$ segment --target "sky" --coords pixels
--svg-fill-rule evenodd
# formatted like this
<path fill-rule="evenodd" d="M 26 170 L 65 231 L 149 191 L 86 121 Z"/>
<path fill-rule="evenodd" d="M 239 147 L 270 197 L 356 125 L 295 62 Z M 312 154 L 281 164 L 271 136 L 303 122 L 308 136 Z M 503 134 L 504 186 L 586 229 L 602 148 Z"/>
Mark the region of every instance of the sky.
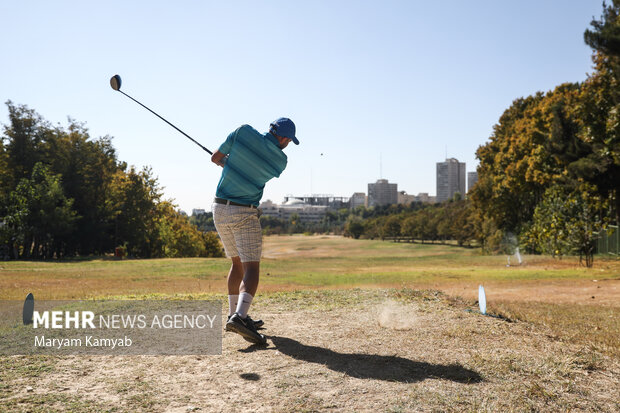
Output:
<path fill-rule="evenodd" d="M 52 123 L 67 126 L 69 117 L 85 124 L 92 139 L 110 135 L 119 159 L 139 168 L 150 166 L 163 188 L 164 196 L 189 213 L 195 208 L 210 209 L 221 172 L 206 152 L 137 104 L 109 87 L 109 78 L 118 73 L 122 78 L 122 90 L 152 109 L 214 152 L 231 131 L 246 123 L 265 133 L 270 122 L 282 116 L 294 120 L 300 144 L 286 147 L 288 166 L 281 177 L 268 182 L 262 199 L 280 203 L 286 195 L 327 194 L 348 197 L 355 192 L 367 192 L 367 184 L 382 178 L 397 183 L 399 192 L 436 194 L 436 164 L 451 156 L 466 164 L 467 172 L 476 170 L 476 149 L 487 142 L 500 116 L 516 98 L 547 91 L 564 82 L 582 82 L 592 70 L 591 49 L 583 42 L 583 33 L 602 12 L 602 0 L 440 1 L 328 1 L 324 0 L 290 1 L 38 1 L 0 1 L 0 57 L 0 124 L 8 124 L 7 100 L 30 107 Z"/>

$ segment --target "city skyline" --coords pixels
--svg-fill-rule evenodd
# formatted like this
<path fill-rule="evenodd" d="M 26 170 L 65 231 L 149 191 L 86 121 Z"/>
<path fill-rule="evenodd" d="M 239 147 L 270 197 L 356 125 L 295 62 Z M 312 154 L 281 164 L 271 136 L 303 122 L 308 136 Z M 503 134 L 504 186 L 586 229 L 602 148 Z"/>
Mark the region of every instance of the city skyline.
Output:
<path fill-rule="evenodd" d="M 369 2 L 346 1 L 338 2 L 193 2 L 180 5 L 164 2 L 122 2 L 114 0 L 104 3 L 42 2 L 4 2 L 0 8 L 0 19 L 6 31 L 20 40 L 3 42 L 3 55 L 12 59 L 0 67 L 0 99 L 28 106 L 52 124 L 67 125 L 67 116 L 86 125 L 92 138 L 110 135 L 119 160 L 140 168 L 150 165 L 167 199 L 172 198 L 181 210 L 210 209 L 221 171 L 205 153 L 163 122 L 111 89 L 108 80 L 117 73 L 124 79 L 122 88 L 210 149 L 215 151 L 231 131 L 246 123 L 265 133 L 270 122 L 283 115 L 295 121 L 300 142 L 285 149 L 290 162 L 281 177 L 267 183 L 263 198 L 279 201 L 289 194 L 327 193 L 342 196 L 365 191 L 368 183 L 384 177 L 412 194 L 435 192 L 435 163 L 447 157 L 457 158 L 475 171 L 475 150 L 489 139 L 500 117 L 514 99 L 551 90 L 563 82 L 583 82 L 592 68 L 590 48 L 583 42 L 583 33 L 601 13 L 600 0 L 504 3 L 491 1 L 426 3 L 405 1 Z M 0 105 L 0 124 L 9 123 L 7 107 Z"/>

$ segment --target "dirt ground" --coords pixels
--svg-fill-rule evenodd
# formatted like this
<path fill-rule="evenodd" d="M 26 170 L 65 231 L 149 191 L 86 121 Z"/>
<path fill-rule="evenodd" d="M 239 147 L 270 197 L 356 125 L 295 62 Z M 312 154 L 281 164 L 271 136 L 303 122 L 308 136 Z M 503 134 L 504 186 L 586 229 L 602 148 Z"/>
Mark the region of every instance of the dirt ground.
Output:
<path fill-rule="evenodd" d="M 268 345 L 264 347 L 251 345 L 233 333 L 224 333 L 222 356 L 71 356 L 48 360 L 52 365 L 33 376 L 5 378 L 0 395 L 0 407 L 12 411 L 82 411 L 207 412 L 257 411 L 291 412 L 310 411 L 421 411 L 580 411 L 603 412 L 619 411 L 620 362 L 592 350 L 558 340 L 541 327 L 521 322 L 510 322 L 478 314 L 454 303 L 441 294 L 413 292 L 404 296 L 391 290 L 350 290 L 275 295 L 256 300 L 252 314 L 265 320 Z M 14 366 L 33 361 L 23 357 L 11 357 Z"/>

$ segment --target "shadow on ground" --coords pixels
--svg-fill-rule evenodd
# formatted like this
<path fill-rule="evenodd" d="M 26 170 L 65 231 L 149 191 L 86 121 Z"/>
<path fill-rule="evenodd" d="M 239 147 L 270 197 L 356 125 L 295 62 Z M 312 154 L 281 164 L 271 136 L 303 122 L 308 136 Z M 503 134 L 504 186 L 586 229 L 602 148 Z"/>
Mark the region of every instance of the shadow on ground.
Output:
<path fill-rule="evenodd" d="M 478 373 L 457 364 L 445 365 L 432 364 L 424 362 L 417 362 L 402 357 L 352 353 L 340 353 L 321 347 L 305 345 L 295 340 L 286 337 L 270 336 L 276 350 L 295 359 L 307 362 L 321 364 L 334 371 L 341 372 L 356 378 L 403 382 L 414 382 L 421 381 L 431 378 L 449 380 L 462 383 L 477 383 L 482 381 L 482 377 Z"/>

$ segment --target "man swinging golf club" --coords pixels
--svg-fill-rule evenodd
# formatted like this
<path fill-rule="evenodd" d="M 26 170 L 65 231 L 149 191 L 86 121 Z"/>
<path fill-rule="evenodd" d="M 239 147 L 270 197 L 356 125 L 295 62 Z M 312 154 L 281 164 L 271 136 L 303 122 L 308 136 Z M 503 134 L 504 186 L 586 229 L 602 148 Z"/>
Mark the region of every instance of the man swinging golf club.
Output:
<path fill-rule="evenodd" d="M 257 208 L 262 197 L 265 184 L 274 177 L 279 177 L 287 165 L 287 157 L 283 151 L 292 140 L 297 146 L 299 142 L 295 135 L 296 129 L 294 124 L 289 118 L 280 118 L 270 124 L 269 132 L 263 134 L 248 125 L 244 125 L 231 133 L 211 158 L 212 162 L 224 168 L 218 184 L 213 206 L 213 214 L 215 226 L 224 246 L 226 255 L 233 261 L 228 276 L 229 317 L 226 326 L 226 330 L 236 332 L 248 341 L 258 344 L 266 344 L 265 336 L 256 331 L 263 324 L 261 320 L 253 321 L 248 315 L 248 310 L 256 293 L 259 281 L 259 270 L 262 247 L 262 235 L 259 219 L 260 213 Z"/>

